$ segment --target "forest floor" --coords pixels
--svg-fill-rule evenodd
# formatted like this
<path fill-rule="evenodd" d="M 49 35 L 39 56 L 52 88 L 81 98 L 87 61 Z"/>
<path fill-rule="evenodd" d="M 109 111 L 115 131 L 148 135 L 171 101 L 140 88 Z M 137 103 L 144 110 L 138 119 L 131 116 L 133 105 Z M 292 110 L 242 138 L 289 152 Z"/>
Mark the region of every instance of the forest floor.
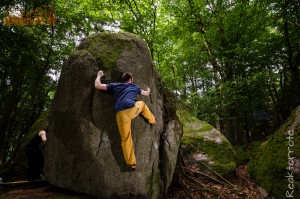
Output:
<path fill-rule="evenodd" d="M 196 199 L 264 199 L 263 195 L 260 193 L 259 188 L 249 176 L 247 172 L 247 164 L 237 167 L 235 172 L 225 177 L 221 181 L 210 178 L 203 179 L 203 178 L 188 175 L 183 175 L 179 173 L 176 174 L 177 178 L 178 179 L 176 183 L 172 183 L 167 195 L 162 199 L 186 199 L 184 198 Z M 0 199 L 69 199 L 91 199 L 84 195 L 75 193 L 57 188 L 50 185 L 49 186 L 37 188 L 16 189 L 0 189 Z"/>
<path fill-rule="evenodd" d="M 174 184 L 174 180 L 169 190 L 167 196 L 163 199 L 181 199 L 185 198 L 192 199 L 261 199 L 265 198 L 262 194 L 260 190 L 262 190 L 254 181 L 249 175 L 247 171 L 247 164 L 240 166 L 236 168 L 235 172 L 232 173 L 219 180 L 210 176 L 204 179 L 201 175 L 197 177 L 197 176 L 194 174 L 198 172 L 192 172 L 191 175 L 180 175 L 179 180 L 177 180 L 179 183 Z M 177 177 L 179 172 L 177 172 Z"/>

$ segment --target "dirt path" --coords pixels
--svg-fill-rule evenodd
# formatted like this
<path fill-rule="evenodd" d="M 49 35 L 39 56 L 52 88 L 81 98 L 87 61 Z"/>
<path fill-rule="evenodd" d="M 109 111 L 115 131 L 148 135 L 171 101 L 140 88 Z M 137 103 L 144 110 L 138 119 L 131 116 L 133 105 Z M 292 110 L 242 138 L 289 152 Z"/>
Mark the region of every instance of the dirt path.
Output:
<path fill-rule="evenodd" d="M 89 199 L 91 198 L 84 195 L 61 189 L 50 185 L 51 186 L 37 188 L 23 189 L 19 189 L 1 190 L 0 188 L 0 199 Z"/>

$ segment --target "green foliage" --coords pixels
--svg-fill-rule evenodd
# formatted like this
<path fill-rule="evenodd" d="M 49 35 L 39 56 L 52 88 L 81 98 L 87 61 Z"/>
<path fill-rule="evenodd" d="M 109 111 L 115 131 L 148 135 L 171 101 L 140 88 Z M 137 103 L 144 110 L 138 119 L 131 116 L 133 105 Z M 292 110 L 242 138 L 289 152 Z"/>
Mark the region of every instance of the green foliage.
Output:
<path fill-rule="evenodd" d="M 257 148 L 260 146 L 261 142 L 252 142 L 245 145 L 237 146 L 234 147 L 235 152 L 236 150 L 237 158 L 237 164 L 240 165 L 247 163 L 255 156 Z"/>
<path fill-rule="evenodd" d="M 283 49 L 291 40 L 284 42 L 284 36 L 286 32 L 281 32 L 278 16 L 283 14 L 287 11 L 281 9 L 291 4 L 283 5 L 278 2 L 270 2 L 264 3 L 259 1 L 243 2 L 220 1 L 216 2 L 188 1 L 174 0 L 176 1 L 162 1 L 162 12 L 167 15 L 161 19 L 165 20 L 159 24 L 164 27 L 160 34 L 165 35 L 160 46 L 163 56 L 158 55 L 158 68 L 163 75 L 166 83 L 177 95 L 181 99 L 180 103 L 185 103 L 193 113 L 201 119 L 220 126 L 224 134 L 235 134 L 236 140 L 230 140 L 235 143 L 243 139 L 245 143 L 262 139 L 249 132 L 256 130 L 257 122 L 253 116 L 256 111 L 266 111 L 277 112 L 273 116 L 273 120 L 280 122 L 287 116 L 286 112 L 292 111 L 289 107 L 299 104 L 298 100 L 292 106 L 285 101 L 288 95 L 298 99 L 299 87 L 295 84 L 293 93 L 284 89 L 289 87 L 283 85 L 289 82 L 291 77 L 286 72 L 290 70 L 288 66 L 287 54 Z M 244 133 L 240 130 L 230 132 L 225 128 L 232 124 L 234 129 L 243 129 Z M 299 63 L 293 73 L 299 78 Z M 290 30 L 293 36 L 297 35 L 298 30 Z M 291 51 L 296 52 L 296 48 L 291 47 Z M 294 12 L 288 12 L 293 17 Z M 265 132 L 257 132 L 261 134 Z"/>
<path fill-rule="evenodd" d="M 0 138 L 0 142 L 2 149 L 2 153 L 0 157 L 9 160 L 14 153 L 13 149 L 18 146 L 22 137 L 29 129 L 31 125 L 38 117 L 44 111 L 45 107 L 49 107 L 52 99 L 48 95 L 49 92 L 54 90 L 55 81 L 50 78 L 51 68 L 55 70 L 57 68 L 52 61 L 55 57 L 51 56 L 52 49 L 51 45 L 52 37 L 52 30 L 45 27 L 25 27 L 27 26 L 13 27 L 3 26 L 0 28 L 1 42 L 1 53 L 0 64 L 1 69 L 0 72 L 2 77 L 0 83 L 1 90 L 0 99 L 1 103 L 0 110 L 1 119 L 0 126 L 1 131 Z"/>
<path fill-rule="evenodd" d="M 0 157 L 0 164 L 5 163 L 9 164 L 13 159 L 15 153 L 23 137 L 29 132 L 31 127 L 38 117 L 50 107 L 56 87 L 57 79 L 52 76 L 59 74 L 63 61 L 74 47 L 77 36 L 83 33 L 75 31 L 74 25 L 71 19 L 68 23 L 69 27 L 64 23 L 64 19 L 70 19 L 68 13 L 62 11 L 64 5 L 60 4 L 59 1 L 45 3 L 38 1 L 5 1 L 0 4 L 1 15 L 0 34 L 0 52 L 2 55 L 0 58 L 0 74 L 1 78 L 0 83 L 0 99 L 1 103 L 0 110 L 0 144 L 1 148 Z M 15 9 L 28 14 L 41 6 L 50 6 L 55 12 L 57 19 L 56 24 L 40 25 L 10 25 L 4 24 L 4 18 Z M 78 16 L 76 14 L 71 17 Z"/>

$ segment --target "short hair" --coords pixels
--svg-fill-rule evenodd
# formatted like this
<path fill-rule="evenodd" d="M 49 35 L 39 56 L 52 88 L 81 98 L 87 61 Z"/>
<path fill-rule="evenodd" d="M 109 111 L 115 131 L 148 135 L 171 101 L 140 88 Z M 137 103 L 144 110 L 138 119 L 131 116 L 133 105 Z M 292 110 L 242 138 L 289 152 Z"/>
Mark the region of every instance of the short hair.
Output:
<path fill-rule="evenodd" d="M 131 74 L 126 72 L 126 73 L 123 74 L 121 78 L 122 83 L 123 82 L 126 82 L 130 80 L 131 78 L 132 80 L 132 75 Z"/>

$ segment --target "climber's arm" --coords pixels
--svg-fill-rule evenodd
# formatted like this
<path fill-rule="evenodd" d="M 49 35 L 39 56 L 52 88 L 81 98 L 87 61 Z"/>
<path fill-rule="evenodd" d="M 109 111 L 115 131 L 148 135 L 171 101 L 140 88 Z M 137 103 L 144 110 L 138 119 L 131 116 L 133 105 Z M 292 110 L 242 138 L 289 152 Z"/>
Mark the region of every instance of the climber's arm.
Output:
<path fill-rule="evenodd" d="M 106 84 L 102 84 L 101 81 L 101 77 L 105 75 L 104 74 L 102 70 L 100 70 L 97 75 L 97 78 L 95 79 L 95 83 L 94 87 L 99 90 L 107 90 L 107 86 Z"/>
<path fill-rule="evenodd" d="M 141 93 L 141 95 L 145 96 L 149 96 L 150 94 L 150 88 L 148 88 L 147 91 L 142 90 Z"/>

